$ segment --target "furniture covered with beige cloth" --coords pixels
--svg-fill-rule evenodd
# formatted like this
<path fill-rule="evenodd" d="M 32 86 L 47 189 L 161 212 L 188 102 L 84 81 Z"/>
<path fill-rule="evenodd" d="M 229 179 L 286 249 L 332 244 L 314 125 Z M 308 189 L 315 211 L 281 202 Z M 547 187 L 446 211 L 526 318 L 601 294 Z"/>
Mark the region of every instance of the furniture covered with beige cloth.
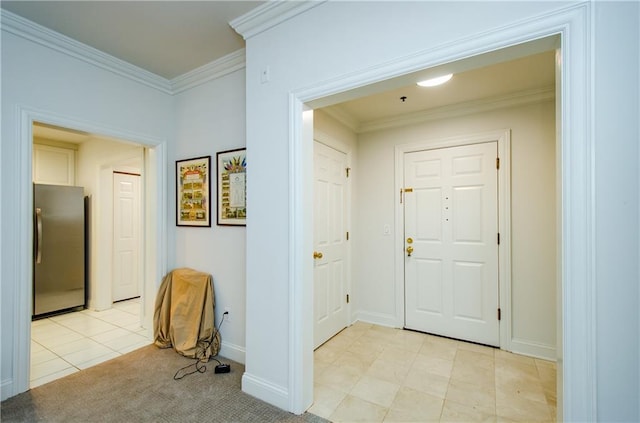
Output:
<path fill-rule="evenodd" d="M 180 268 L 172 271 L 164 277 L 156 299 L 154 315 L 154 344 L 161 348 L 173 347 L 179 354 L 190 357 L 208 361 L 209 357 L 217 355 L 220 347 L 220 335 L 215 328 L 213 279 L 211 275 L 188 268 Z"/>

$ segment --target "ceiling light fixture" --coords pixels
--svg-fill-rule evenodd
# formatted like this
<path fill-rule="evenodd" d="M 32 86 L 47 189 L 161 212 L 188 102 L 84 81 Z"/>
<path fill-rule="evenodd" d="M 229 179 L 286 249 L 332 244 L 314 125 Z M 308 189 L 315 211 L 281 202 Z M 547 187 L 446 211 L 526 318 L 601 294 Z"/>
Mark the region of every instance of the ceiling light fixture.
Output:
<path fill-rule="evenodd" d="M 443 84 L 448 81 L 452 78 L 453 74 L 449 74 L 441 76 L 422 81 L 421 81 L 416 84 L 422 87 L 431 87 Z"/>

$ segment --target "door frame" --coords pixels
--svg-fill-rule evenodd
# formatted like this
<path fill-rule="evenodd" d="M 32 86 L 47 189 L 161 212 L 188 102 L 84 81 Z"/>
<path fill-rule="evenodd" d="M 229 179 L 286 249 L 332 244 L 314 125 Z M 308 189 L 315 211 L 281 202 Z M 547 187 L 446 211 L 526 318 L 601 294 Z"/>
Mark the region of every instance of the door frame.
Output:
<path fill-rule="evenodd" d="M 311 298 L 309 290 L 297 288 L 300 280 L 312 280 L 311 270 L 305 260 L 313 249 L 309 240 L 310 212 L 304 208 L 309 201 L 305 191 L 312 180 L 305 168 L 309 166 L 312 134 L 307 128 L 309 120 L 307 111 L 327 105 L 325 98 L 422 69 L 545 38 L 559 36 L 557 92 L 556 99 L 558 218 L 557 246 L 558 250 L 558 313 L 557 317 L 558 341 L 558 416 L 564 420 L 594 421 L 597 415 L 596 403 L 597 379 L 593 364 L 596 360 L 595 323 L 595 274 L 593 259 L 595 226 L 593 197 L 595 172 L 593 159 L 594 129 L 592 124 L 593 100 L 590 94 L 594 84 L 592 55 L 593 29 L 589 24 L 593 17 L 592 4 L 578 3 L 493 30 L 354 73 L 316 83 L 290 92 L 289 97 L 289 252 L 289 343 L 288 382 L 286 391 L 262 389 L 262 398 L 270 398 L 295 413 L 303 413 L 313 402 L 313 354 L 309 332 L 312 324 L 308 309 Z"/>
<path fill-rule="evenodd" d="M 322 131 L 314 129 L 313 140 L 346 155 L 346 164 L 348 168 L 352 168 L 352 149 L 345 143 L 337 139 Z M 346 318 L 345 327 L 353 322 L 352 310 L 353 296 L 351 291 L 352 285 L 352 255 L 351 242 L 347 239 L 346 246 L 346 255 L 345 259 L 346 265 L 346 269 L 345 273 L 346 277 L 345 289 L 346 293 L 350 295 L 350 301 L 345 305 L 346 309 Z M 352 203 L 352 176 L 346 178 L 345 186 L 346 190 L 345 213 L 345 226 L 348 230 L 351 239 L 353 232 L 351 223 Z M 315 332 L 315 317 L 314 319 L 313 328 Z"/>
<path fill-rule="evenodd" d="M 19 205 L 22 210 L 33 210 L 32 175 L 33 125 L 37 122 L 73 129 L 130 142 L 145 146 L 144 167 L 150 177 L 145 179 L 144 217 L 144 269 L 143 298 L 141 322 L 151 340 L 154 299 L 159 283 L 159 278 L 166 273 L 167 265 L 167 140 L 121 130 L 116 128 L 59 115 L 55 113 L 23 107 L 18 107 L 18 122 L 16 138 L 19 142 L 19 162 L 17 166 L 17 190 L 20 194 Z M 29 390 L 32 293 L 32 284 L 17 284 L 14 292 L 15 310 L 14 314 L 16 339 L 13 345 L 13 362 L 14 376 L 13 395 Z M 32 243 L 33 233 L 32 216 L 28 213 L 22 213 L 17 221 L 18 233 L 24 234 L 16 248 L 18 280 L 32 281 Z"/>
<path fill-rule="evenodd" d="M 510 128 L 497 130 L 423 141 L 413 143 L 396 145 L 394 150 L 395 170 L 394 180 L 395 188 L 395 220 L 394 243 L 396 252 L 394 258 L 395 268 L 396 326 L 403 328 L 405 324 L 405 297 L 404 212 L 404 204 L 400 203 L 400 191 L 404 186 L 404 154 L 414 152 L 470 145 L 491 142 L 497 142 L 497 153 L 500 160 L 500 166 L 497 171 L 498 223 L 498 231 L 500 235 L 500 243 L 498 247 L 498 304 L 502 314 L 499 324 L 499 348 L 507 350 L 511 350 L 511 248 L 511 229 L 510 167 L 511 147 Z"/>

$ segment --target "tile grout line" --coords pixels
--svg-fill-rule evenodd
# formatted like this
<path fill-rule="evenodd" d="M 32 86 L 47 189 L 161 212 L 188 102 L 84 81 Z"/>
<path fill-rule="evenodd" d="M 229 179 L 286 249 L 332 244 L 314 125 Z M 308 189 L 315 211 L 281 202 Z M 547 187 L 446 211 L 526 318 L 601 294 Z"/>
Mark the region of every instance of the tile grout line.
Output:
<path fill-rule="evenodd" d="M 444 395 L 442 409 L 440 414 L 439 421 L 443 420 L 442 419 L 442 416 L 444 412 L 445 402 L 446 404 L 448 394 L 452 379 L 453 369 L 455 365 L 455 360 L 458 354 L 458 344 L 456 344 L 456 350 L 454 356 L 453 355 L 452 366 L 451 371 L 449 375 L 447 384 L 447 388 Z"/>
<path fill-rule="evenodd" d="M 52 324 L 54 324 L 79 335 L 84 339 L 89 340 L 103 347 L 107 348 L 111 352 L 90 359 L 78 364 L 77 366 L 70 362 L 62 356 L 53 351 L 32 338 L 31 341 L 36 343 L 56 357 L 42 362 L 44 363 L 55 360 L 57 357 L 71 366 L 70 367 L 54 372 L 43 375 L 36 379 L 30 379 L 30 385 L 37 380 L 44 378 L 71 368 L 75 369 L 77 371 L 83 371 L 79 366 L 90 361 L 105 357 L 115 352 L 119 356 L 124 354 L 115 349 L 110 346 L 98 341 L 75 329 L 48 317 L 47 320 Z M 78 311 L 77 314 L 83 319 L 94 320 L 109 324 L 114 326 L 114 329 L 110 329 L 108 330 L 121 329 L 129 332 L 124 337 L 132 334 L 140 336 L 139 334 L 124 327 L 107 320 L 92 316 L 87 313 L 82 313 L 82 311 Z M 134 314 L 115 307 L 112 309 L 120 312 L 135 316 Z M 102 332 L 92 336 L 95 336 L 106 332 Z M 74 351 L 72 354 L 76 352 L 83 351 L 83 350 Z M 73 319 L 75 316 L 69 318 Z"/>
<path fill-rule="evenodd" d="M 452 385 L 452 377 L 455 367 L 456 359 L 460 358 L 461 351 L 477 354 L 482 354 L 491 359 L 492 376 L 489 383 L 488 388 L 493 384 L 494 397 L 489 406 L 488 412 L 491 412 L 493 418 L 498 418 L 497 404 L 499 385 L 497 363 L 502 360 L 498 353 L 501 350 L 495 349 L 491 350 L 491 354 L 473 349 L 459 348 L 460 343 L 458 343 L 454 354 L 453 355 L 453 362 L 450 374 L 448 379 L 443 401 L 440 410 L 440 420 L 442 420 L 444 415 L 444 406 L 447 401 L 464 406 L 468 408 L 476 408 L 471 405 L 464 403 L 460 404 L 456 401 L 447 400 L 447 398 L 450 393 Z M 541 385 L 542 383 L 541 370 L 544 366 L 543 362 L 533 361 L 537 382 Z M 545 394 L 544 403 L 549 417 L 554 418 L 553 408 L 550 397 L 546 396 L 546 391 Z M 354 390 L 356 385 L 360 382 L 372 365 L 370 364 L 358 377 L 358 381 L 348 391 L 345 395 L 351 395 Z M 393 404 L 398 395 L 399 389 L 395 394 L 390 406 L 385 408 L 383 420 L 388 417 Z M 377 355 L 379 359 L 391 344 L 394 341 L 388 340 L 389 345 L 385 345 L 381 351 Z M 330 413 L 331 414 L 336 412 L 344 402 L 344 397 L 333 409 Z M 348 345 L 352 345 L 355 341 L 355 340 L 346 346 L 341 346 L 338 350 L 341 354 L 348 350 Z M 420 354 L 421 347 L 413 357 L 412 363 L 409 367 L 410 369 L 415 362 Z M 405 383 L 400 384 L 400 389 L 406 384 L 406 374 L 405 376 Z M 367 402 L 372 403 L 372 402 L 363 398 L 357 397 Z M 408 348 L 406 351 L 415 352 Z M 425 340 L 423 340 L 422 344 L 424 346 Z M 400 349 L 405 349 L 401 347 L 397 347 Z M 544 392 L 544 387 L 541 386 Z M 379 405 L 380 404 L 374 403 L 373 404 Z"/>

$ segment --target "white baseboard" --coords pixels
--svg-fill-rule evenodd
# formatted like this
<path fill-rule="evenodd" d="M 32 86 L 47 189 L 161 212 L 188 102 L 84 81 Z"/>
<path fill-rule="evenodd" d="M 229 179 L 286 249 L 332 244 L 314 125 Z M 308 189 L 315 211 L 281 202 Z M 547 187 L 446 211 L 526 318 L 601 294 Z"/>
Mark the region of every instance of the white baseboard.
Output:
<path fill-rule="evenodd" d="M 284 410 L 289 410 L 289 395 L 287 389 L 252 375 L 245 372 L 242 378 L 242 391 L 261 400 L 273 405 Z"/>
<path fill-rule="evenodd" d="M 395 328 L 400 328 L 403 326 L 398 324 L 397 319 L 395 315 L 391 315 L 372 312 L 360 311 L 356 313 L 356 320 L 377 325 Z"/>
<path fill-rule="evenodd" d="M 541 344 L 525 340 L 515 338 L 511 340 L 511 352 L 532 357 L 553 361 L 557 361 L 556 348 L 553 346 Z"/>
<path fill-rule="evenodd" d="M 4 379 L 0 384 L 0 401 L 3 401 L 13 396 L 14 389 L 13 388 L 13 380 L 11 379 Z"/>
<path fill-rule="evenodd" d="M 246 352 L 245 348 L 228 342 L 222 341 L 220 350 L 219 355 L 242 364 L 246 364 Z"/>

